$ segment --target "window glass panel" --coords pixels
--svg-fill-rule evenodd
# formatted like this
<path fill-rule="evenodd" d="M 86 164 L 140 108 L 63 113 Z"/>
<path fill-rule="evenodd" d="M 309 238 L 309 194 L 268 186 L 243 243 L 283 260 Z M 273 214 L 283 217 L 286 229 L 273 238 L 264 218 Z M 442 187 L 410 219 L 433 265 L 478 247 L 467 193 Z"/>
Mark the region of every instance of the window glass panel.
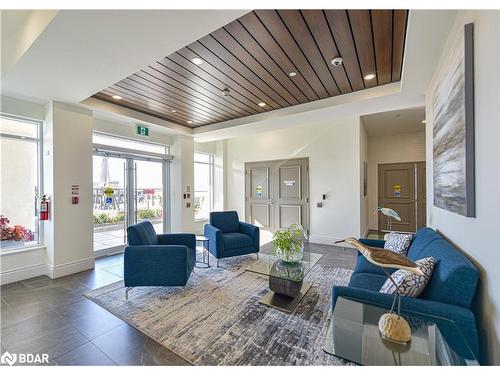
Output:
<path fill-rule="evenodd" d="M 38 143 L 30 141 L 0 138 L 1 178 L 1 199 L 0 203 L 1 211 L 1 242 L 2 252 L 10 249 L 38 243 L 38 223 L 36 211 L 36 198 L 38 194 Z"/>
<path fill-rule="evenodd" d="M 211 155 L 208 154 L 196 153 L 194 155 L 194 161 L 196 162 L 200 162 L 209 163 Z"/>
<path fill-rule="evenodd" d="M 194 174 L 195 179 L 194 182 L 194 188 L 195 192 L 194 197 L 194 202 L 195 220 L 207 220 L 211 211 L 213 210 L 213 204 L 212 200 L 213 192 L 213 184 L 212 180 L 213 172 L 213 158 L 211 155 L 195 153 Z"/>
<path fill-rule="evenodd" d="M 93 143 L 96 144 L 106 145 L 110 146 L 136 150 L 161 154 L 169 154 L 169 147 L 167 146 L 128 139 L 124 138 L 109 136 L 101 134 L 95 133 L 93 135 Z"/>
<path fill-rule="evenodd" d="M 13 135 L 25 137 L 38 138 L 38 124 L 34 123 L 26 122 L 8 118 L 0 117 L 0 133 Z"/>

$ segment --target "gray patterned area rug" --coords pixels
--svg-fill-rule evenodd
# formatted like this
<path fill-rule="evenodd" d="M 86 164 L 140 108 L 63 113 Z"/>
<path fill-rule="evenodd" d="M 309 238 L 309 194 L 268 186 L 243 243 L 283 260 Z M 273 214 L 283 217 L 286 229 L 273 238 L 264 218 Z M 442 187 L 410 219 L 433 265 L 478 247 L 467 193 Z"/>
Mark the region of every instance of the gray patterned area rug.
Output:
<path fill-rule="evenodd" d="M 132 325 L 173 352 L 195 365 L 344 365 L 348 363 L 322 351 L 331 316 L 331 290 L 333 285 L 347 285 L 352 273 L 345 269 L 317 264 L 304 279 L 313 284 L 303 299 L 291 315 L 258 303 L 260 298 L 268 291 L 268 278 L 246 271 L 244 267 L 255 260 L 254 256 L 222 260 L 221 268 L 213 267 L 205 269 L 196 268 L 185 287 L 138 287 L 129 291 L 129 300 L 125 299 L 123 282 L 119 282 L 87 292 L 85 296 Z"/>

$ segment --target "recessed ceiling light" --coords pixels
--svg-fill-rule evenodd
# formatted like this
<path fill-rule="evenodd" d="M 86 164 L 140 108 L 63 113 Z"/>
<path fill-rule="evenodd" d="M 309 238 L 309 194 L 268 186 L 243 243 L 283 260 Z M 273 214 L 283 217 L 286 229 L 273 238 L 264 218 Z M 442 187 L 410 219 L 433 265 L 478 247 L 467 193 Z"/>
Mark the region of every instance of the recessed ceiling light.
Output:
<path fill-rule="evenodd" d="M 187 121 L 188 124 L 192 124 L 193 122 L 194 121 L 189 121 L 191 120 Z"/>
<path fill-rule="evenodd" d="M 174 109 L 171 110 L 172 113 L 176 113 L 177 111 Z"/>
<path fill-rule="evenodd" d="M 331 64 L 335 66 L 340 66 L 343 62 L 343 61 L 342 57 L 338 56 L 340 57 L 336 57 L 331 60 Z"/>
<path fill-rule="evenodd" d="M 422 124 L 426 124 L 426 120 L 424 120 L 423 119 Z"/>
<path fill-rule="evenodd" d="M 123 98 L 121 96 L 117 95 L 112 95 L 112 98 L 116 100 L 120 100 Z"/>
<path fill-rule="evenodd" d="M 262 102 L 261 102 L 257 104 L 261 107 L 267 106 L 266 105 L 266 103 Z"/>
<path fill-rule="evenodd" d="M 190 60 L 196 65 L 200 65 L 204 62 L 203 61 L 201 58 L 197 57 L 193 58 Z"/>
<path fill-rule="evenodd" d="M 296 76 L 297 73 L 295 72 L 291 72 L 290 71 L 289 76 L 293 77 Z"/>
<path fill-rule="evenodd" d="M 369 74 L 365 76 L 364 77 L 365 80 L 370 80 L 374 78 L 375 78 L 376 75 L 372 73 L 373 74 Z"/>

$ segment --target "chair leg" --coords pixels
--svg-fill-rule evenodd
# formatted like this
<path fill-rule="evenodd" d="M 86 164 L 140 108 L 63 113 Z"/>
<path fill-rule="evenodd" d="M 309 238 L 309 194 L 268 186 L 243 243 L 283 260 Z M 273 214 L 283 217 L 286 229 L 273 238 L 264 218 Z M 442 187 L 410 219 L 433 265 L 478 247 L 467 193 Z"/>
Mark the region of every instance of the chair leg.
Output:
<path fill-rule="evenodd" d="M 259 253 L 256 253 L 257 261 L 259 258 Z"/>
<path fill-rule="evenodd" d="M 220 259 L 217 259 L 217 267 L 219 267 L 219 263 Z"/>

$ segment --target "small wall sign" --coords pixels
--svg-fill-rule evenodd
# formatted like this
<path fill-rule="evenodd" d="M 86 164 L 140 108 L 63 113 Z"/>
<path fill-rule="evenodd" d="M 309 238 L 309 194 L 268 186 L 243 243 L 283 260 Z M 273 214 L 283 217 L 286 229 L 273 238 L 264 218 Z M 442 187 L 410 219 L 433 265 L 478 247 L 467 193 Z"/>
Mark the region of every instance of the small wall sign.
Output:
<path fill-rule="evenodd" d="M 393 190 L 394 196 L 400 197 L 401 195 L 401 186 L 398 184 L 397 184 L 393 186 Z"/>
<path fill-rule="evenodd" d="M 286 185 L 284 186 L 293 187 L 295 185 L 296 181 L 294 180 L 285 180 L 282 182 Z"/>
<path fill-rule="evenodd" d="M 149 136 L 149 128 L 145 126 L 141 125 L 137 125 L 136 129 L 136 133 L 139 135 L 147 137 Z"/>
<path fill-rule="evenodd" d="M 255 189 L 256 191 L 256 197 L 258 198 L 262 198 L 263 196 L 263 187 L 261 185 L 257 185 Z"/>

